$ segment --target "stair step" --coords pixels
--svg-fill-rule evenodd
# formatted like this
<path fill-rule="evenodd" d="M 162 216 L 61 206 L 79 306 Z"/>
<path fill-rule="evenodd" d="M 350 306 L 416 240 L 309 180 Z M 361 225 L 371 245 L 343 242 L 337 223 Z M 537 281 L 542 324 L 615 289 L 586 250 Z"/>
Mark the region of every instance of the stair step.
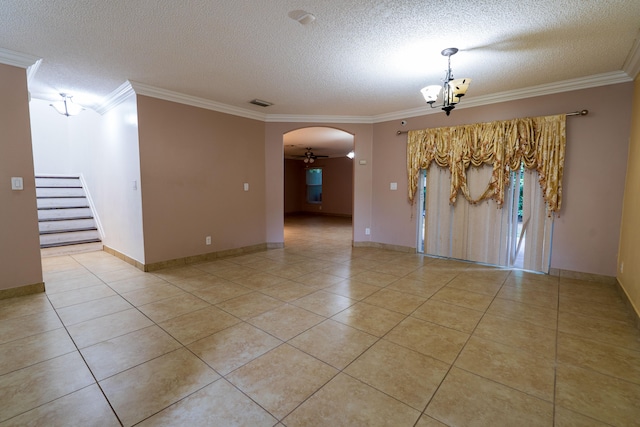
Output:
<path fill-rule="evenodd" d="M 41 248 L 45 247 L 58 246 L 69 244 L 73 244 L 100 241 L 100 237 L 97 230 L 86 230 L 82 231 L 68 232 L 45 234 L 40 234 L 40 244 Z"/>
<path fill-rule="evenodd" d="M 97 231 L 97 227 L 87 227 L 83 228 L 76 228 L 62 229 L 46 231 L 40 231 L 40 235 L 60 234 L 63 233 L 71 233 L 87 231 Z"/>
<path fill-rule="evenodd" d="M 82 185 L 80 180 L 78 176 L 72 177 L 54 177 L 40 176 L 36 176 L 36 187 L 81 187 Z"/>
<path fill-rule="evenodd" d="M 90 208 L 87 207 L 83 208 L 64 208 L 41 210 L 38 211 L 38 217 L 39 221 L 50 221 L 57 220 L 76 219 L 93 218 L 93 216 Z"/>
<path fill-rule="evenodd" d="M 45 209 L 68 208 L 88 208 L 89 206 L 86 197 L 72 198 L 37 198 L 37 205 L 38 209 Z"/>
<path fill-rule="evenodd" d="M 79 245 L 93 243 L 101 243 L 100 239 L 90 239 L 88 240 L 73 242 L 49 243 L 45 244 L 41 244 L 41 249 L 44 249 L 58 247 L 75 245 Z M 93 248 L 91 250 L 99 250 L 101 249 Z"/>
<path fill-rule="evenodd" d="M 40 239 L 40 248 L 53 248 L 57 247 L 101 242 L 100 234 L 97 229 L 96 224 L 79 176 L 57 176 L 42 174 L 36 174 L 36 190 Z"/>
<path fill-rule="evenodd" d="M 103 246 L 101 242 L 88 242 L 86 243 L 78 243 L 71 245 L 51 246 L 46 248 L 42 248 L 41 253 L 41 258 L 54 257 L 68 255 L 72 255 L 89 252 L 103 251 Z"/>
<path fill-rule="evenodd" d="M 85 197 L 85 193 L 83 187 L 36 187 L 36 196 L 39 198 L 64 197 Z"/>
<path fill-rule="evenodd" d="M 39 230 L 41 234 L 56 232 L 70 231 L 91 230 L 97 229 L 93 218 L 89 218 L 85 219 L 60 219 L 52 221 L 39 221 Z"/>
<path fill-rule="evenodd" d="M 86 220 L 91 220 L 95 219 L 90 215 L 86 215 L 88 216 L 74 216 L 76 217 L 71 216 L 55 218 L 43 219 L 39 219 L 39 222 L 50 222 L 65 221 Z M 52 209 L 51 210 L 41 211 L 44 212 L 51 212 L 60 211 Z"/>

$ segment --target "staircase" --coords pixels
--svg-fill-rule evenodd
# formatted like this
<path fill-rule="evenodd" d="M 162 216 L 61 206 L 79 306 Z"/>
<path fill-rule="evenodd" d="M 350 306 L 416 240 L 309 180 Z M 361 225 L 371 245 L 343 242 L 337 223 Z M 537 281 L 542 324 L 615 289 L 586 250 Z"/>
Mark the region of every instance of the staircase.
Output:
<path fill-rule="evenodd" d="M 97 242 L 101 241 L 94 217 L 79 176 L 56 176 L 36 175 L 36 191 L 41 248 L 47 248 Z"/>

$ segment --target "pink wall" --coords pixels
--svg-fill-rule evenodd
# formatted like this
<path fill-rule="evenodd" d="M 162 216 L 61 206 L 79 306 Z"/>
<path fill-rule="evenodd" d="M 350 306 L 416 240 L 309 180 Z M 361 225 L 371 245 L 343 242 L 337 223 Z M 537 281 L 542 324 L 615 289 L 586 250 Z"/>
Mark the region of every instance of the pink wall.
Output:
<path fill-rule="evenodd" d="M 141 186 L 145 256 L 145 262 L 149 264 L 168 260 L 265 243 L 265 124 L 262 122 L 144 96 L 138 96 L 138 114 Z M 212 236 L 212 245 L 205 245 L 205 236 Z M 249 191 L 243 191 L 243 183 L 249 183 Z"/>
<path fill-rule="evenodd" d="M 284 214 L 298 213 L 303 211 L 303 207 L 305 190 L 304 169 L 304 164 L 301 160 L 285 159 L 284 162 Z"/>
<path fill-rule="evenodd" d="M 285 159 L 285 213 L 306 212 L 319 212 L 323 214 L 327 214 L 351 216 L 353 199 L 353 160 L 346 157 L 339 158 L 317 159 L 313 165 L 309 166 L 300 160 Z M 322 198 L 322 204 L 306 204 L 305 170 L 309 167 L 318 167 L 323 169 Z"/>
<path fill-rule="evenodd" d="M 627 83 L 471 108 L 455 109 L 449 117 L 442 113 L 410 118 L 406 127 L 400 127 L 400 120 L 374 124 L 373 155 L 375 159 L 373 172 L 372 241 L 411 247 L 416 247 L 416 231 L 414 207 L 409 204 L 407 196 L 406 159 L 406 135 L 396 136 L 396 130 L 419 129 L 507 119 L 518 117 L 549 115 L 587 109 L 591 112 L 586 117 L 567 117 L 567 143 L 562 211 L 555 222 L 553 238 L 551 268 L 562 269 L 611 276 L 615 275 L 627 156 L 633 83 Z M 398 182 L 398 191 L 389 191 L 390 182 Z"/>
<path fill-rule="evenodd" d="M 354 242 L 376 242 L 415 248 L 416 237 L 414 208 L 406 200 L 406 136 L 396 136 L 395 131 L 569 112 L 585 108 L 591 111 L 587 117 L 568 117 L 563 210 L 555 223 L 552 259 L 552 268 L 615 276 L 631 118 L 632 82 L 479 107 L 455 109 L 450 118 L 441 113 L 409 118 L 407 127 L 400 127 L 400 119 L 376 124 L 335 124 L 331 125 L 354 135 L 356 157 L 353 172 Z M 284 185 L 283 133 L 300 128 L 328 124 L 308 123 L 266 123 L 138 95 L 140 163 L 145 262 L 150 263 L 267 242 L 279 244 L 283 243 Z M 25 177 L 26 190 L 21 195 L 0 186 L 0 200 L 3 205 L 15 207 L 6 211 L 18 225 L 2 229 L 1 242 L 13 242 L 2 248 L 2 262 L 8 262 L 15 274 L 5 275 L 0 288 L 35 283 L 41 280 L 35 216 L 35 201 L 24 70 L 3 66 L 0 70 L 6 95 L 1 102 L 3 126 L 2 159 L 1 179 L 16 175 Z M 207 247 L 203 240 L 206 235 L 212 235 L 213 244 Z M 242 182 L 250 183 L 250 192 L 242 191 Z M 397 182 L 398 191 L 389 190 L 390 182 Z M 29 265 L 28 269 L 15 269 L 15 265 Z M 364 234 L 370 226 L 371 236 Z"/>
<path fill-rule="evenodd" d="M 353 176 L 354 160 L 344 157 L 337 158 L 319 159 L 312 165 L 323 168 L 323 191 L 322 212 L 325 214 L 352 215 L 353 191 Z"/>
<path fill-rule="evenodd" d="M 42 283 L 43 279 L 40 255 L 34 172 L 30 127 L 26 72 L 26 69 L 0 64 L 0 130 L 0 285 L 0 290 L 3 290 Z M 11 177 L 23 177 L 24 190 L 18 191 L 11 190 Z"/>

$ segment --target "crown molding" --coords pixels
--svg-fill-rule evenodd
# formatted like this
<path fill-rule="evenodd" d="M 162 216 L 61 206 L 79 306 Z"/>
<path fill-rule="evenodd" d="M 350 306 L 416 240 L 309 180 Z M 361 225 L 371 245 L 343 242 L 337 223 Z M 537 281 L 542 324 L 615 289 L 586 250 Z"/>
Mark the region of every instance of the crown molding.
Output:
<path fill-rule="evenodd" d="M 398 111 L 375 116 L 371 118 L 372 123 L 379 123 L 394 120 L 423 116 L 431 114 L 441 113 L 443 111 L 439 108 L 431 108 L 426 105 L 424 106 L 415 108 L 407 110 Z M 461 103 L 460 106 L 456 106 L 456 110 L 462 107 Z"/>
<path fill-rule="evenodd" d="M 265 115 L 248 110 L 227 105 L 202 98 L 187 95 L 155 87 L 141 83 L 132 81 L 127 81 L 106 97 L 104 101 L 95 109 L 99 114 L 104 114 L 121 103 L 132 94 L 141 95 L 206 109 L 257 120 L 265 121 Z"/>
<path fill-rule="evenodd" d="M 276 122 L 283 123 L 281 122 L 294 123 L 339 123 L 362 124 L 373 124 L 374 122 L 373 117 L 369 116 L 345 116 L 323 115 L 316 115 L 312 116 L 306 115 L 297 115 L 275 114 L 267 114 L 265 118 L 265 122 Z"/>
<path fill-rule="evenodd" d="M 37 61 L 27 68 L 27 80 L 28 84 L 32 82 L 34 77 L 38 70 L 42 62 L 42 59 L 38 59 Z"/>
<path fill-rule="evenodd" d="M 93 109 L 101 115 L 103 115 L 123 102 L 130 96 L 135 94 L 134 90 L 129 81 L 127 81 L 120 86 L 104 98 L 102 102 Z"/>
<path fill-rule="evenodd" d="M 0 63 L 26 69 L 27 73 L 27 83 L 29 84 L 33 79 L 42 62 L 42 58 L 35 56 L 13 51 L 8 49 L 0 48 Z"/>
<path fill-rule="evenodd" d="M 256 120 L 265 121 L 266 115 L 262 113 L 258 113 L 250 110 L 231 106 L 206 99 L 179 93 L 155 87 L 137 82 L 129 81 L 136 94 L 165 100 L 228 114 Z"/>
<path fill-rule="evenodd" d="M 133 93 L 224 113 L 270 123 L 331 123 L 374 124 L 394 120 L 440 113 L 440 108 L 430 108 L 426 105 L 412 109 L 371 116 L 304 115 L 268 114 L 259 113 L 245 109 L 231 106 L 202 98 L 186 95 L 137 82 L 127 81 L 106 97 L 104 102 L 97 107 L 96 111 L 103 114 L 118 105 Z M 511 91 L 507 91 L 488 95 L 467 98 L 455 108 L 459 109 L 468 108 L 535 97 L 614 84 L 629 82 L 633 80 L 628 71 L 617 71 L 530 87 Z M 630 69 L 640 67 L 640 54 L 630 56 L 627 61 L 630 65 Z"/>
<path fill-rule="evenodd" d="M 614 84 L 629 82 L 633 80 L 625 71 L 615 71 L 586 77 L 573 79 L 515 90 L 502 92 L 488 95 L 468 98 L 456 106 L 456 109 L 468 108 L 505 102 L 535 97 Z M 380 115 L 372 117 L 373 122 L 376 123 L 413 117 L 439 113 L 442 111 L 438 108 L 433 108 L 423 107 Z"/>
<path fill-rule="evenodd" d="M 0 63 L 13 66 L 27 69 L 32 66 L 38 63 L 38 67 L 41 60 L 39 57 L 10 50 L 8 49 L 0 48 Z"/>
<path fill-rule="evenodd" d="M 622 68 L 625 73 L 632 79 L 636 78 L 640 72 L 640 30 L 637 36 L 626 60 Z"/>

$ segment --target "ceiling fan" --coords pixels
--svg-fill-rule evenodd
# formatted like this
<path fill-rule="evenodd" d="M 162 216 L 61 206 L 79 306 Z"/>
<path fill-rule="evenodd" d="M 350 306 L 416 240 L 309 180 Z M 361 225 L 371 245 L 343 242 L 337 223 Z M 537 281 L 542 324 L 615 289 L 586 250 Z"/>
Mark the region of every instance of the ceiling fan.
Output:
<path fill-rule="evenodd" d="M 318 158 L 327 158 L 330 156 L 324 155 L 316 155 L 312 152 L 310 147 L 305 148 L 307 151 L 301 156 L 297 156 L 303 158 L 304 163 L 314 163 L 314 161 Z"/>

